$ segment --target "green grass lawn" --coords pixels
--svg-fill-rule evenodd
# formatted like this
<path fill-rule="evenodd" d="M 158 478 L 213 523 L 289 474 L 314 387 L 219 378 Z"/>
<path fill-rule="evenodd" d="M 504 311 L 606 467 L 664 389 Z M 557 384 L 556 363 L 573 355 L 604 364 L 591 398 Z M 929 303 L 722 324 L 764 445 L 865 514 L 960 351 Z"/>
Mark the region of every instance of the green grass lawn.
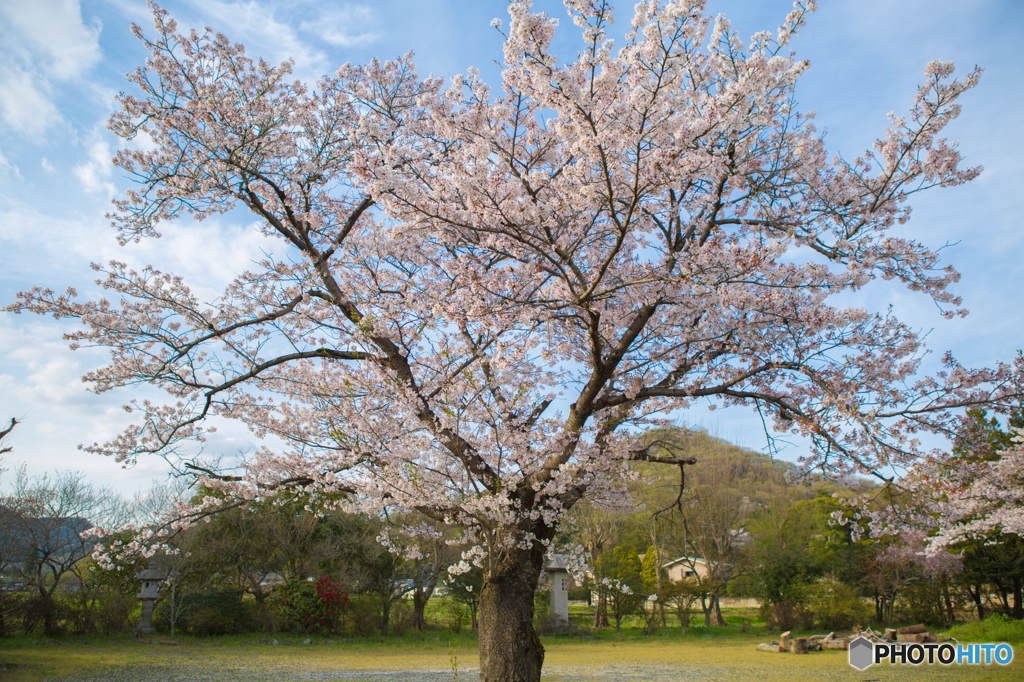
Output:
<path fill-rule="evenodd" d="M 38 638 L 11 637 L 0 641 L 0 661 L 8 671 L 0 673 L 3 682 L 32 682 L 140 666 L 148 669 L 222 671 L 232 679 L 244 678 L 246 670 L 316 672 L 323 679 L 331 679 L 331 672 L 352 676 L 353 671 L 435 671 L 445 679 L 454 679 L 453 662 L 460 670 L 459 680 L 476 679 L 468 671 L 477 667 L 476 642 L 472 635 L 430 632 L 400 637 L 336 641 L 332 644 L 304 645 L 294 637 L 291 644 L 254 644 L 260 635 L 236 636 L 214 639 L 177 638 L 178 645 L 135 643 L 129 638 L 73 637 L 49 644 Z M 602 636 L 546 636 L 545 680 L 553 682 L 694 680 L 780 682 L 903 680 L 977 680 L 1008 681 L 1024 679 L 1024 651 L 1019 652 L 1011 667 L 875 666 L 861 673 L 848 666 L 845 651 L 816 652 L 803 656 L 757 652 L 756 644 L 767 639 L 764 635 L 707 632 L 680 638 L 676 630 L 645 638 L 636 630 Z"/>
<path fill-rule="evenodd" d="M 409 679 L 452 680 L 475 680 L 478 663 L 476 636 L 465 627 L 458 635 L 448 628 L 447 611 L 440 599 L 428 611 L 429 630 L 387 637 L 317 636 L 313 645 L 304 645 L 305 635 L 277 634 L 278 645 L 260 643 L 268 636 L 256 633 L 215 638 L 176 637 L 175 644 L 160 644 L 169 638 L 155 635 L 138 644 L 129 636 L 68 637 L 50 640 L 38 635 L 0 638 L 0 682 L 35 682 L 59 679 L 138 680 L 138 671 L 146 671 L 150 680 L 183 679 L 221 680 L 340 679 L 350 682 L 376 679 L 372 671 L 421 671 L 419 675 L 410 672 Z M 569 633 L 542 636 L 546 649 L 545 682 L 646 682 L 729 681 L 782 682 L 923 680 L 1024 680 L 1024 624 L 997 619 L 958 626 L 951 634 L 966 642 L 1010 641 L 1018 651 L 1012 666 L 874 666 L 861 673 L 848 666 L 846 651 L 813 652 L 805 656 L 756 652 L 756 644 L 773 640 L 755 610 L 726 610 L 727 627 L 704 627 L 702 617 L 695 616 L 684 637 L 675 618 L 652 635 L 644 635 L 642 617 L 632 616 L 624 620 L 622 629 L 588 629 L 593 613 L 584 606 L 574 606 L 571 615 L 579 627 Z M 407 679 L 392 672 L 389 680 Z"/>

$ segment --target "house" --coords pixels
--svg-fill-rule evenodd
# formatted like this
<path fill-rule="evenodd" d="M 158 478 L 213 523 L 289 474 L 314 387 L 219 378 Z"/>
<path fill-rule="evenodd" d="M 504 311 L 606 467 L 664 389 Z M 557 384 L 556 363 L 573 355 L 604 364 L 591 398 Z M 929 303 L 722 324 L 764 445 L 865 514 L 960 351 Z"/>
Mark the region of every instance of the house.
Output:
<path fill-rule="evenodd" d="M 709 576 L 710 570 L 705 560 L 701 558 L 682 556 L 672 561 L 662 564 L 662 568 L 667 574 L 670 580 L 677 582 L 689 579 L 699 580 Z"/>

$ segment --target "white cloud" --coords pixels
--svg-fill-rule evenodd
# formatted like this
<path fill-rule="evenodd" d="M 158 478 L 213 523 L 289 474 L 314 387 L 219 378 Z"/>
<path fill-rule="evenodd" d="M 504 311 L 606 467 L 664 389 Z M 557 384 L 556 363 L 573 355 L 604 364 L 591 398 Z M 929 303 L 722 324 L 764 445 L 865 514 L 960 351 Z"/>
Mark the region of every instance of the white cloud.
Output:
<path fill-rule="evenodd" d="M 104 140 L 97 140 L 89 145 L 88 160 L 73 167 L 73 172 L 87 192 L 94 193 L 102 193 L 111 199 L 117 191 L 114 185 L 110 180 L 113 167 L 111 160 L 112 154 L 108 142 Z"/>
<path fill-rule="evenodd" d="M 101 26 L 97 20 L 89 27 L 84 25 L 78 0 L 33 0 L 29 2 L 11 2 L 0 5 L 0 11 L 10 24 L 8 30 L 16 29 L 19 36 L 35 54 L 44 57 L 42 65 L 44 71 L 55 80 L 64 81 L 79 76 L 98 62 L 100 58 L 99 37 Z"/>
<path fill-rule="evenodd" d="M 301 30 L 318 36 L 332 45 L 344 47 L 364 46 L 377 40 L 382 34 L 378 32 L 366 32 L 362 28 L 374 21 L 374 13 L 372 9 L 366 6 L 358 5 L 345 5 L 323 13 L 314 21 L 303 21 L 300 25 Z"/>
<path fill-rule="evenodd" d="M 0 2 L 0 49 L 5 55 L 4 64 L 0 66 L 0 119 L 15 131 L 29 135 L 39 135 L 62 118 L 51 100 L 53 83 L 70 81 L 79 78 L 99 61 L 101 54 L 98 40 L 101 28 L 98 21 L 89 26 L 84 25 L 78 0 L 33 0 L 29 2 Z"/>
<path fill-rule="evenodd" d="M 13 65 L 0 65 L 0 119 L 11 128 L 20 133 L 33 136 L 41 134 L 52 124 L 60 120 L 61 116 L 50 99 L 50 87 L 48 82 L 35 74 Z"/>
<path fill-rule="evenodd" d="M 20 173 L 18 168 L 7 160 L 0 151 L 0 174 L 5 174 L 9 172 L 13 172 L 16 177 L 20 177 Z"/>
<path fill-rule="evenodd" d="M 233 41 L 240 42 L 246 46 L 248 55 L 254 58 L 262 57 L 275 63 L 293 59 L 301 71 L 321 69 L 327 60 L 324 53 L 310 46 L 310 42 L 300 37 L 295 29 L 275 18 L 275 8 L 250 0 L 243 2 L 225 2 L 217 0 L 205 0 L 195 5 L 217 30 L 221 30 Z"/>
<path fill-rule="evenodd" d="M 55 168 L 48 160 L 45 156 L 41 158 L 41 166 L 46 173 L 51 173 L 55 172 Z"/>

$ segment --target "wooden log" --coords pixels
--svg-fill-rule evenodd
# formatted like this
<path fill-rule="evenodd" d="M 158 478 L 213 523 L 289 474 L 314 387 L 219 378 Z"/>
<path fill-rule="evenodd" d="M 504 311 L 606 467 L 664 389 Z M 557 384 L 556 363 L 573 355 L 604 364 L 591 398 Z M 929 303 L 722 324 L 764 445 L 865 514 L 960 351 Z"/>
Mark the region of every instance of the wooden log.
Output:
<path fill-rule="evenodd" d="M 918 633 L 914 634 L 897 634 L 897 641 L 903 643 L 925 643 L 925 634 Z"/>
<path fill-rule="evenodd" d="M 925 632 L 928 630 L 924 624 L 916 624 L 918 625 L 909 626 L 897 629 L 897 634 L 901 635 L 916 634 L 920 634 Z"/>
<path fill-rule="evenodd" d="M 792 639 L 791 631 L 785 631 L 780 636 L 780 647 L 788 650 Z"/>
<path fill-rule="evenodd" d="M 824 650 L 848 650 L 849 646 L 849 642 L 843 639 L 836 639 L 838 640 L 823 641 L 821 645 Z"/>
<path fill-rule="evenodd" d="M 809 647 L 809 642 L 807 638 L 803 637 L 799 637 L 792 640 L 790 647 L 790 652 L 794 654 L 804 654 L 808 653 Z"/>
<path fill-rule="evenodd" d="M 896 629 L 892 628 L 887 628 L 884 635 L 885 639 L 892 641 L 896 641 L 897 635 L 898 633 Z"/>
<path fill-rule="evenodd" d="M 757 646 L 757 650 L 760 651 L 770 652 L 777 653 L 781 651 L 780 647 L 778 645 L 774 645 L 763 643 Z"/>

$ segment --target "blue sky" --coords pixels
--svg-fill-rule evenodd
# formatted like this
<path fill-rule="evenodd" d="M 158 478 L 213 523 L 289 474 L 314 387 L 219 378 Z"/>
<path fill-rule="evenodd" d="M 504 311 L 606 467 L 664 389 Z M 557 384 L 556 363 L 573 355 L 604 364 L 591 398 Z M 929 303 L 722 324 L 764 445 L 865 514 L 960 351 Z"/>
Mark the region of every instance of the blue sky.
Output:
<path fill-rule="evenodd" d="M 853 158 L 884 132 L 888 111 L 906 111 L 929 60 L 954 60 L 961 75 L 977 64 L 986 70 L 979 87 L 965 96 L 963 114 L 948 130 L 972 165 L 985 165 L 983 176 L 966 186 L 919 196 L 904 232 L 935 246 L 951 244 L 943 253 L 964 277 L 956 288 L 973 314 L 962 320 L 942 321 L 929 300 L 885 285 L 871 286 L 850 303 L 880 310 L 891 304 L 900 318 L 925 332 L 936 356 L 949 349 L 965 364 L 977 366 L 1010 359 L 1023 344 L 1024 318 L 1020 307 L 1024 254 L 1019 207 L 1024 196 L 1024 77 L 1020 39 L 1024 32 L 1024 4 L 1015 0 L 821 0 L 819 9 L 792 47 L 812 65 L 796 89 L 801 111 L 816 110 L 830 150 Z M 120 141 L 104 129 L 117 92 L 128 87 L 123 76 L 146 58 L 128 27 L 133 20 L 148 30 L 152 24 L 144 2 L 133 0 L 0 0 L 0 304 L 12 303 L 15 293 L 35 285 L 94 291 L 89 263 L 116 259 L 182 274 L 206 301 L 261 252 L 262 241 L 236 213 L 169 232 L 163 239 L 121 249 L 104 217 L 111 198 L 128 186 L 109 161 Z M 211 26 L 271 62 L 294 57 L 296 76 L 310 81 L 344 63 L 392 57 L 413 49 L 421 73 L 450 76 L 476 65 L 496 85 L 501 42 L 489 21 L 505 15 L 506 0 L 382 0 L 372 3 L 177 0 L 164 5 L 183 27 Z M 0 420 L 16 416 L 22 423 L 9 439 L 15 449 L 2 463 L 9 469 L 24 461 L 32 473 L 72 468 L 126 491 L 142 487 L 166 470 L 161 460 L 141 462 L 131 470 L 76 449 L 78 444 L 110 439 L 131 419 L 119 406 L 139 394 L 123 391 L 95 396 L 79 381 L 83 372 L 103 362 L 101 350 L 69 351 L 60 336 L 68 327 L 51 319 L 0 313 Z M 750 448 L 765 446 L 760 423 L 750 411 L 693 409 L 682 417 Z M 711 0 L 711 11 L 726 13 L 743 35 L 778 26 L 792 4 L 784 0 Z M 252 449 L 255 441 L 239 426 L 223 428 L 209 449 L 228 455 Z M 575 31 L 559 1 L 535 3 L 562 21 L 556 51 L 570 62 Z M 628 24 L 629 3 L 620 6 L 619 26 Z M 796 443 L 782 454 L 794 458 L 802 449 Z"/>

